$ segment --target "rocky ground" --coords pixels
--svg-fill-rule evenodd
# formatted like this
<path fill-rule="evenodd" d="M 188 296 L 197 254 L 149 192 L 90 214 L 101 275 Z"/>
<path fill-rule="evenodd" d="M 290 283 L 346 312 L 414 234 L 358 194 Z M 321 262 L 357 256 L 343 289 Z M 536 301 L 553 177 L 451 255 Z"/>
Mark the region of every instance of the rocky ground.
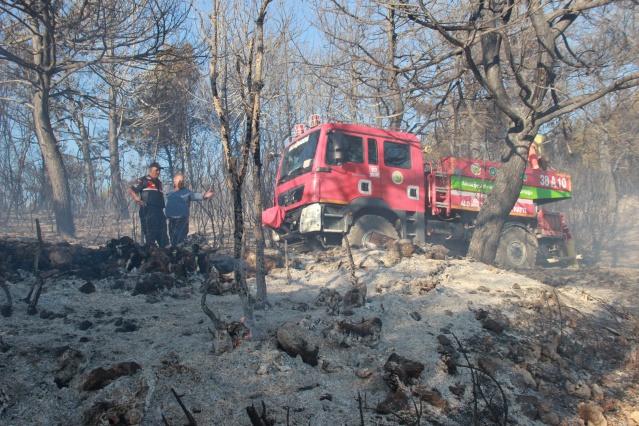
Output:
<path fill-rule="evenodd" d="M 362 249 L 353 251 L 354 278 L 346 250 L 340 248 L 318 253 L 290 253 L 288 270 L 282 253 L 274 255 L 267 278 L 269 309 L 255 311 L 255 326 L 250 337 L 241 322 L 244 310 L 228 274 L 203 298 L 205 247 L 194 240 L 184 249 L 172 252 L 142 249 L 124 236 L 96 246 L 58 242 L 44 243 L 39 265 L 43 288 L 35 307 L 24 302 L 36 283 L 33 260 L 38 248 L 34 238 L 0 240 L 0 271 L 12 303 L 0 291 L 0 424 L 5 425 L 185 425 L 392 425 L 396 424 L 447 425 L 487 424 L 548 425 L 639 425 L 637 328 L 639 270 L 585 266 L 576 271 L 557 267 L 510 272 L 451 256 L 440 246 L 405 247 L 401 250 Z M 233 332 L 224 340 L 212 335 L 213 323 L 202 307 L 209 307 Z M 215 264 L 225 273 L 228 258 L 216 252 Z"/>

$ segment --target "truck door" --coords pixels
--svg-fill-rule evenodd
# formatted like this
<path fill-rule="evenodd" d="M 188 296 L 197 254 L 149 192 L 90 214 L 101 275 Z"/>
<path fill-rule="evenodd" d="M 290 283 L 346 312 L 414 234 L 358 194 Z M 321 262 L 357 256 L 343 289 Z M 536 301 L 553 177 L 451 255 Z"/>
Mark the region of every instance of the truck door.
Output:
<path fill-rule="evenodd" d="M 365 162 L 364 137 L 350 134 L 340 131 L 333 131 L 328 134 L 326 145 L 326 164 L 331 167 L 331 172 L 337 176 L 322 182 L 322 199 L 326 202 L 334 202 L 342 204 L 346 204 L 356 198 L 361 197 L 370 197 L 373 189 L 369 174 L 368 166 Z"/>
<path fill-rule="evenodd" d="M 419 211 L 418 203 L 420 198 L 420 186 L 415 175 L 415 168 L 413 162 L 411 148 L 410 144 L 387 140 L 383 142 L 383 167 L 380 167 L 380 180 L 383 199 L 389 204 L 392 209 L 408 211 Z"/>

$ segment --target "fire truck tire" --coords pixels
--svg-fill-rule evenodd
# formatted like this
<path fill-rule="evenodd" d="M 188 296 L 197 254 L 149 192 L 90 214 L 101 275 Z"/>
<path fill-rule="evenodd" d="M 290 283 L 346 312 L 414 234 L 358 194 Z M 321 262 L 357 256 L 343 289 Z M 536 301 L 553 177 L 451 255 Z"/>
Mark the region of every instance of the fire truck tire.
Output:
<path fill-rule="evenodd" d="M 535 266 L 536 262 L 538 243 L 534 235 L 521 226 L 508 226 L 502 231 L 495 259 L 497 265 L 503 268 L 515 269 L 526 268 L 531 268 Z"/>
<path fill-rule="evenodd" d="M 352 247 L 361 247 L 371 243 L 371 236 L 375 233 L 382 234 L 393 239 L 398 239 L 398 235 L 397 231 L 390 222 L 381 216 L 373 215 L 364 215 L 355 221 L 347 236 L 349 243 Z"/>

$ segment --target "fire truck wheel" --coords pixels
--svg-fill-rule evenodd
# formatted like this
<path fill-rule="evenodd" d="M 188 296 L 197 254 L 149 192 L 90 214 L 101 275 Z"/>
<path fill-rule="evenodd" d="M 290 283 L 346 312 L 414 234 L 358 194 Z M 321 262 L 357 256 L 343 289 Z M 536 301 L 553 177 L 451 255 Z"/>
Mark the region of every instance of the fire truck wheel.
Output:
<path fill-rule="evenodd" d="M 501 234 L 495 261 L 498 266 L 505 268 L 517 269 L 520 268 L 531 268 L 535 266 L 538 244 L 536 238 L 529 232 L 521 226 L 509 226 L 504 229 Z"/>
<path fill-rule="evenodd" d="M 347 236 L 349 243 L 352 247 L 359 247 L 371 244 L 376 244 L 381 245 L 389 239 L 398 239 L 398 235 L 397 231 L 390 222 L 381 216 L 371 215 L 365 215 L 358 218 L 351 228 Z"/>

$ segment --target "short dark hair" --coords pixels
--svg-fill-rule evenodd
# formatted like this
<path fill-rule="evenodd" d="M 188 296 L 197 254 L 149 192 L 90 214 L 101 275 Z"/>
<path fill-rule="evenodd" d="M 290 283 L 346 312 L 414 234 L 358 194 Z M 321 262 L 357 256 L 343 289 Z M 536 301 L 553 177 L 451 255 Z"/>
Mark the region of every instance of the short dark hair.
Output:
<path fill-rule="evenodd" d="M 160 170 L 164 169 L 163 168 L 158 162 L 153 162 L 149 165 L 149 169 L 154 167 Z"/>

